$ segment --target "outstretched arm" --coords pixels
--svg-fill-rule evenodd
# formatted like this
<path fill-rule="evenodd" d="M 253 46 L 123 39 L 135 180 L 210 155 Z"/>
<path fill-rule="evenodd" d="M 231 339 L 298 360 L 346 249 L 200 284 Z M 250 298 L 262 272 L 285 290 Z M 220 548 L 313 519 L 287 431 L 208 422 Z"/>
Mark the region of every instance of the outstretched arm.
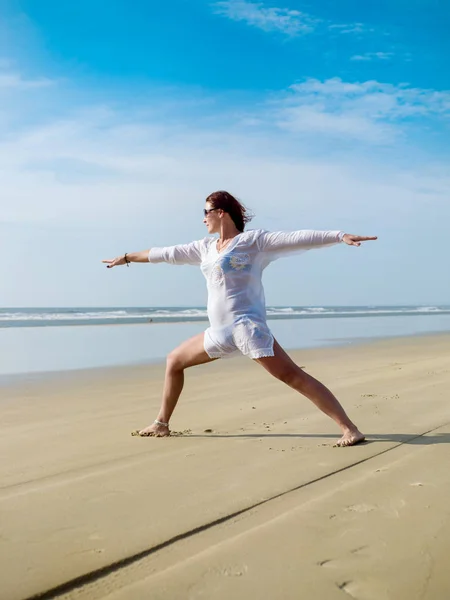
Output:
<path fill-rule="evenodd" d="M 299 230 L 290 232 L 265 232 L 259 237 L 258 242 L 260 250 L 265 252 L 277 254 L 288 253 L 297 250 L 306 250 L 334 245 L 343 242 L 349 245 L 360 246 L 362 241 L 372 240 L 376 240 L 376 237 L 368 237 L 358 236 L 351 234 L 346 234 L 342 231 L 327 231 L 305 230 Z"/>
<path fill-rule="evenodd" d="M 258 237 L 257 243 L 263 257 L 263 262 L 266 266 L 271 262 L 277 259 L 290 254 L 305 252 L 312 249 L 329 247 L 343 242 L 349 245 L 360 246 L 362 241 L 373 240 L 378 239 L 375 237 L 368 237 L 358 236 L 351 234 L 346 234 L 342 231 L 329 231 L 300 230 L 288 232 L 263 232 Z"/>
<path fill-rule="evenodd" d="M 103 260 L 102 262 L 107 264 L 107 268 L 126 264 L 130 262 L 146 262 L 157 263 L 164 262 L 177 265 L 199 265 L 202 260 L 202 247 L 203 241 L 195 241 L 190 243 L 166 247 L 156 247 L 149 250 L 127 254 L 110 260 Z"/>
<path fill-rule="evenodd" d="M 130 262 L 148 262 L 149 258 L 148 260 L 150 250 L 141 251 L 132 253 L 126 253 L 126 255 L 123 255 L 114 259 L 107 259 L 102 261 L 102 263 L 107 263 L 107 268 L 111 268 L 115 266 L 125 265 Z"/>
<path fill-rule="evenodd" d="M 265 232 L 260 235 L 258 239 L 258 243 L 260 250 L 269 254 L 280 255 L 298 250 L 306 250 L 336 244 L 342 241 L 345 232 L 336 231 L 296 230 L 288 232 L 284 231 L 274 232 Z"/>

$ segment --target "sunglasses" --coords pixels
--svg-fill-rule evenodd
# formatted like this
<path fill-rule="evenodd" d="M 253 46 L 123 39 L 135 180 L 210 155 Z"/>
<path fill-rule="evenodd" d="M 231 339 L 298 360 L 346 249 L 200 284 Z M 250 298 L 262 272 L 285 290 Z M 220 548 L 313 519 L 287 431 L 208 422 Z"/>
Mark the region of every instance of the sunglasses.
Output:
<path fill-rule="evenodd" d="M 210 213 L 216 210 L 218 210 L 214 208 L 212 209 L 203 209 L 203 212 L 205 218 L 209 213 Z"/>

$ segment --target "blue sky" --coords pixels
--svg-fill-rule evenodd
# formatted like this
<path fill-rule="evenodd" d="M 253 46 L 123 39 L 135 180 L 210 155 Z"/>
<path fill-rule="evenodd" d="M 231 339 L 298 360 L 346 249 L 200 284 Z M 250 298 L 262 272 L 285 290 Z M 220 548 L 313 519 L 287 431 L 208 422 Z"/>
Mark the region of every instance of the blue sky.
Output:
<path fill-rule="evenodd" d="M 267 299 L 270 304 L 357 304 L 450 303 L 450 288 L 447 273 L 450 172 L 450 72 L 449 5 L 433 0 L 358 2 L 352 0 L 307 2 L 272 0 L 268 2 L 179 0 L 168 3 L 115 0 L 80 0 L 71 3 L 48 0 L 4 0 L 0 4 L 0 154 L 2 177 L 2 213 L 0 217 L 0 251 L 13 259 L 0 262 L 1 306 L 124 305 L 205 304 L 205 293 L 200 274 L 189 268 L 133 265 L 133 269 L 106 271 L 98 261 L 123 252 L 186 241 L 204 236 L 201 214 L 204 196 L 216 189 L 228 189 L 246 202 L 257 215 L 253 226 L 271 229 L 344 229 L 350 232 L 381 236 L 378 243 L 359 249 L 337 248 L 280 261 L 267 271 L 266 282 Z"/>

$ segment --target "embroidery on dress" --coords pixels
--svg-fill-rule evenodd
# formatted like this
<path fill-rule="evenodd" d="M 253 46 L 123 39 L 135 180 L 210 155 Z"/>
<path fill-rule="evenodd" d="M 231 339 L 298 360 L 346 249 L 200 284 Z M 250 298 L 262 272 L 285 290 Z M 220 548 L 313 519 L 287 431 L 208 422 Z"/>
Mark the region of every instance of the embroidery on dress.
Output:
<path fill-rule="evenodd" d="M 223 268 L 225 272 L 240 271 L 248 271 L 251 267 L 250 258 L 249 254 L 243 253 L 234 253 L 225 257 L 221 262 Z"/>
<path fill-rule="evenodd" d="M 218 265 L 215 265 L 211 272 L 210 278 L 211 284 L 215 286 L 219 286 L 223 284 L 224 280 L 224 272 L 222 268 Z"/>

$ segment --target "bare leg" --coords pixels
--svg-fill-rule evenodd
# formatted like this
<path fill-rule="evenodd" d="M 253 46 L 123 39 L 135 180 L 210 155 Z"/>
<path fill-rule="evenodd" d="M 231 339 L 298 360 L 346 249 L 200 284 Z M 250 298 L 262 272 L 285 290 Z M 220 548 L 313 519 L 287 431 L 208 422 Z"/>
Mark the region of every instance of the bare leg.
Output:
<path fill-rule="evenodd" d="M 331 391 L 321 383 L 298 367 L 276 341 L 274 343 L 274 356 L 261 358 L 255 360 L 260 364 L 271 374 L 311 400 L 319 409 L 333 419 L 339 426 L 343 433 L 342 438 L 337 442 L 336 446 L 350 446 L 364 441 L 365 437 L 358 429 L 354 423 L 350 420 L 343 408 Z"/>
<path fill-rule="evenodd" d="M 209 357 L 205 351 L 203 346 L 204 334 L 202 333 L 186 341 L 170 353 L 167 358 L 162 404 L 156 420 L 164 423 L 168 423 L 176 406 L 184 385 L 184 369 L 216 360 Z M 138 432 L 140 436 L 149 436 L 164 437 L 170 434 L 169 427 L 164 425 L 154 423 Z"/>

